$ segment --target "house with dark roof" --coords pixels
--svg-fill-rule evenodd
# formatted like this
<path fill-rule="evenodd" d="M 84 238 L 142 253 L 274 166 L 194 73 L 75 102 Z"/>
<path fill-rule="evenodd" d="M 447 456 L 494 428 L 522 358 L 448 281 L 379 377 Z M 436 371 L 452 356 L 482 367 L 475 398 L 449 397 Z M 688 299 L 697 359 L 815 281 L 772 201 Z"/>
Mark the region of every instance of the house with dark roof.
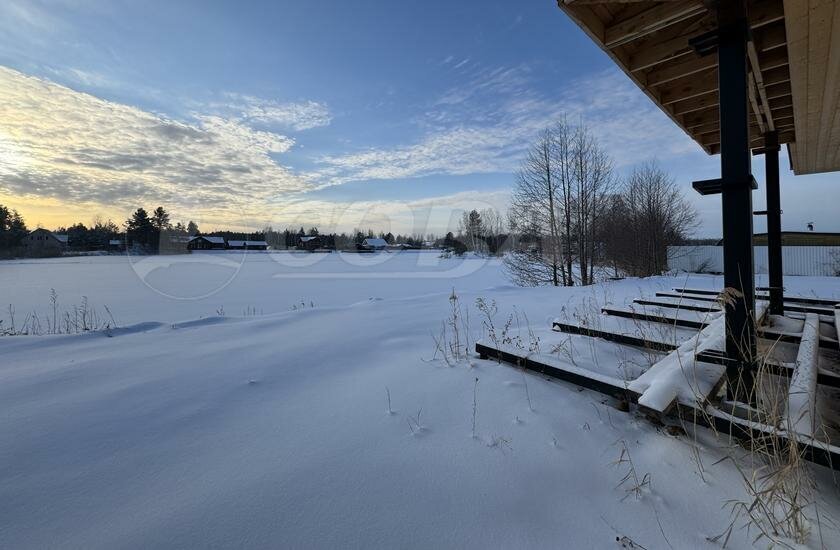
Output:
<path fill-rule="evenodd" d="M 23 238 L 23 245 L 29 253 L 47 254 L 52 253 L 59 253 L 66 249 L 68 245 L 68 236 L 64 234 L 57 234 L 42 228 L 37 228 Z"/>
<path fill-rule="evenodd" d="M 268 243 L 263 240 L 229 240 L 227 243 L 227 248 L 234 250 L 268 250 Z"/>
<path fill-rule="evenodd" d="M 381 238 L 365 238 L 361 244 L 361 248 L 365 250 L 383 250 L 387 248 L 388 244 L 386 240 Z"/>
<path fill-rule="evenodd" d="M 297 247 L 299 250 L 303 250 L 312 251 L 322 248 L 323 244 L 321 237 L 317 235 L 312 236 L 304 236 L 300 237 Z"/>
<path fill-rule="evenodd" d="M 223 237 L 207 236 L 196 236 L 191 238 L 187 244 L 187 248 L 190 250 L 223 250 L 227 248 L 227 243 Z"/>

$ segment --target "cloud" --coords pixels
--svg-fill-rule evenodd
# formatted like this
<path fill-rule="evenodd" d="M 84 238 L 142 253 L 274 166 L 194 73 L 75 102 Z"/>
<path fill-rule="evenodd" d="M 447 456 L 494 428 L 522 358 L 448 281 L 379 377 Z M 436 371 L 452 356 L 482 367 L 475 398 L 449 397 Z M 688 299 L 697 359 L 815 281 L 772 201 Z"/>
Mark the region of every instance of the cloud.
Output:
<path fill-rule="evenodd" d="M 322 156 L 312 176 L 333 185 L 354 181 L 416 177 L 441 174 L 452 175 L 475 173 L 513 172 L 530 144 L 539 131 L 565 117 L 574 122 L 580 119 L 589 126 L 620 168 L 654 156 L 663 159 L 681 155 L 696 150 L 696 145 L 650 102 L 625 75 L 616 70 L 609 70 L 572 81 L 561 89 L 542 92 L 535 82 L 535 77 L 527 66 L 475 70 L 469 80 L 440 94 L 415 121 L 424 133 L 416 142 L 393 147 L 371 148 L 339 155 Z"/>
<path fill-rule="evenodd" d="M 341 202 L 300 198 L 289 200 L 273 209 L 267 224 L 276 228 L 317 226 L 321 232 L 350 232 L 356 229 L 365 230 L 369 228 L 396 233 L 422 235 L 430 233 L 440 234 L 457 229 L 462 212 L 474 209 L 492 209 L 504 213 L 509 205 L 510 193 L 508 189 L 485 191 L 469 191 L 414 200 L 365 200 Z"/>
<path fill-rule="evenodd" d="M 225 95 L 230 101 L 226 104 L 215 104 L 215 107 L 226 113 L 236 116 L 247 122 L 257 123 L 300 131 L 329 125 L 332 119 L 330 112 L 326 104 L 309 100 L 302 102 L 279 102 L 248 95 L 230 93 Z"/>
<path fill-rule="evenodd" d="M 45 197 L 73 203 L 92 203 L 128 209 L 142 205 L 163 204 L 176 209 L 202 209 L 221 219 L 235 221 L 257 215 L 262 206 L 286 194 L 306 191 L 314 187 L 311 183 L 279 164 L 272 156 L 289 151 L 295 142 L 292 138 L 272 132 L 255 130 L 240 121 L 213 115 L 198 114 L 191 121 L 178 121 L 132 107 L 108 101 L 6 68 L 0 69 L 0 156 L 0 190 L 12 196 Z"/>

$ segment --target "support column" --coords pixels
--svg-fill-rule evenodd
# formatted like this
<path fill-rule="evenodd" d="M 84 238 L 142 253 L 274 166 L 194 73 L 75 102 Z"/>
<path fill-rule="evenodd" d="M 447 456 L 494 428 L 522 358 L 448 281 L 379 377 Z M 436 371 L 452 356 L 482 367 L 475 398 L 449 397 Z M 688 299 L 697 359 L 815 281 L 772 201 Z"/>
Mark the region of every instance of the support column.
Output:
<path fill-rule="evenodd" d="M 783 277 L 781 227 L 781 213 L 779 179 L 779 154 L 778 135 L 776 131 L 765 134 L 765 148 L 766 197 L 768 248 L 769 292 L 770 300 L 769 313 L 783 315 Z"/>
<path fill-rule="evenodd" d="M 743 366 L 755 361 L 753 224 L 751 159 L 749 147 L 749 125 L 747 65 L 747 53 L 748 27 L 744 0 L 725 0 L 718 3 L 719 44 L 718 48 L 721 158 L 721 179 L 724 256 L 724 286 L 735 291 L 729 293 L 725 307 L 727 356 L 737 361 L 727 369 L 731 397 L 743 400 L 752 393 L 753 383 L 752 370 Z"/>

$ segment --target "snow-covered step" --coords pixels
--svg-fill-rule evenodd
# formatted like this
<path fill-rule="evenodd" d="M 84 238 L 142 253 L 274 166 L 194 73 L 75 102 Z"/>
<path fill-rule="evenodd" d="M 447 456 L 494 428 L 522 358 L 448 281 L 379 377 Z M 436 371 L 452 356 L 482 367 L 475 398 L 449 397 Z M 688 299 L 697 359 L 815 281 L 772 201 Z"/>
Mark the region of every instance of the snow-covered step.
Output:
<path fill-rule="evenodd" d="M 611 307 L 605 307 L 601 310 L 603 314 L 628 318 L 640 321 L 662 323 L 681 327 L 697 329 L 699 330 L 705 327 L 713 320 L 721 315 L 721 311 L 713 312 L 701 312 L 685 310 L 669 310 L 665 308 L 657 307 L 631 307 L 626 309 Z"/>

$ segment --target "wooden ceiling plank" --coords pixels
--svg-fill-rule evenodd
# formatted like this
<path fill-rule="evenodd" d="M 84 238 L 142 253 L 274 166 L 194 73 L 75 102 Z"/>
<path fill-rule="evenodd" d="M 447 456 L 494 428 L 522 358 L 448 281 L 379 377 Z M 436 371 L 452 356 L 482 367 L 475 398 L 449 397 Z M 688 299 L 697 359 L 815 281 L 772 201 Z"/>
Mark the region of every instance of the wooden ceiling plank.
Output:
<path fill-rule="evenodd" d="M 808 3 L 801 0 L 784 0 L 785 20 L 785 31 L 787 39 L 787 48 L 792 89 L 806 91 L 808 79 L 807 69 Z M 795 130 L 797 137 L 795 148 L 791 148 L 791 162 L 796 173 L 806 173 L 810 172 L 807 162 L 807 152 L 809 147 L 807 131 L 807 95 L 798 93 L 791 98 L 795 117 Z"/>
<path fill-rule="evenodd" d="M 670 82 L 659 91 L 659 97 L 661 105 L 667 105 L 718 91 L 718 81 L 717 70 L 716 68 L 706 74 L 702 74 L 692 75 L 679 80 Z"/>
<path fill-rule="evenodd" d="M 784 17 L 783 3 L 778 0 L 757 0 L 749 4 L 749 16 L 753 30 L 779 21 L 783 21 Z"/>
<path fill-rule="evenodd" d="M 781 83 L 766 87 L 766 92 L 769 99 L 773 99 L 786 96 L 791 95 L 791 87 L 790 82 L 783 82 Z"/>
<path fill-rule="evenodd" d="M 678 2 L 671 2 L 661 3 L 636 15 L 612 25 L 605 29 L 605 38 L 604 43 L 607 48 L 612 48 L 632 41 L 699 14 L 705 13 L 706 9 L 702 2 L 695 0 L 685 0 Z"/>
<path fill-rule="evenodd" d="M 762 65 L 762 72 L 763 82 L 765 86 L 769 86 L 790 81 L 790 74 L 787 66 L 782 67 L 778 67 L 774 69 L 766 70 Z"/>
<path fill-rule="evenodd" d="M 758 51 L 765 52 L 785 46 L 787 42 L 786 27 L 781 23 L 776 23 L 754 30 L 753 35 Z"/>
<path fill-rule="evenodd" d="M 716 56 L 710 55 L 702 57 L 691 57 L 684 61 L 682 60 L 677 64 L 666 67 L 654 69 L 646 75 L 646 82 L 648 86 L 659 86 L 686 76 L 688 76 L 717 67 L 717 60 Z"/>

